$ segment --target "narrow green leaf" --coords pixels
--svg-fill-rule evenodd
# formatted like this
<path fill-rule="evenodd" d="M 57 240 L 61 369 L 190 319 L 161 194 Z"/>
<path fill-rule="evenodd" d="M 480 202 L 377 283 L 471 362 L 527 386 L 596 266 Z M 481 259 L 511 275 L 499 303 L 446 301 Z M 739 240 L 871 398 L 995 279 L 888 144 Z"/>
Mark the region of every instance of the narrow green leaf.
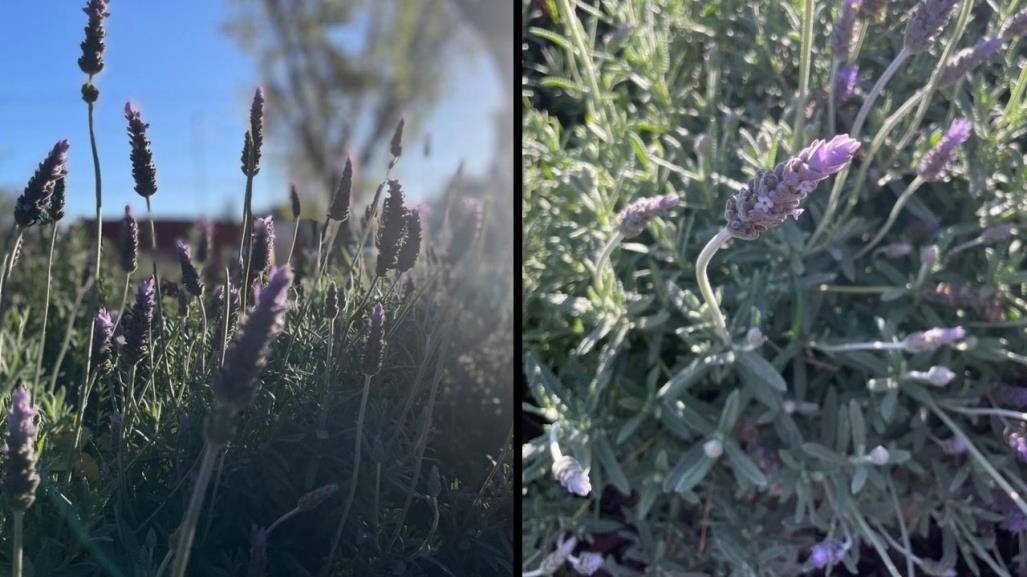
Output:
<path fill-rule="evenodd" d="M 722 411 L 717 429 L 722 433 L 728 434 L 734 426 L 740 416 L 741 412 L 740 393 L 737 388 L 729 394 Z"/>
<path fill-rule="evenodd" d="M 744 351 L 737 356 L 736 365 L 743 380 L 755 384 L 769 387 L 780 392 L 784 392 L 788 389 L 786 383 L 777 370 L 767 361 L 753 351 Z"/>
<path fill-rule="evenodd" d="M 599 436 L 596 443 L 599 459 L 611 482 L 622 495 L 631 495 L 631 486 L 612 449 L 608 441 L 605 436 Z"/>
<path fill-rule="evenodd" d="M 743 478 L 762 489 L 766 487 L 768 482 L 765 476 L 756 464 L 734 441 L 725 443 L 725 451 L 734 472 L 739 481 Z"/>

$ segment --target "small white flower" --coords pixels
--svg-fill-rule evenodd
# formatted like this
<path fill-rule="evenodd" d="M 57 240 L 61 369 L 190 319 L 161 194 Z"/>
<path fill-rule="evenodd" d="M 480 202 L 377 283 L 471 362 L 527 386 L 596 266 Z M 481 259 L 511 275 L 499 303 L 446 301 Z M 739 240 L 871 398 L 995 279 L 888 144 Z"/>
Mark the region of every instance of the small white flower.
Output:
<path fill-rule="evenodd" d="M 751 327 L 746 334 L 746 340 L 749 345 L 755 348 L 762 346 L 767 340 L 760 329 L 757 327 Z"/>
<path fill-rule="evenodd" d="M 882 446 L 879 445 L 872 450 L 868 456 L 868 460 L 875 465 L 882 466 L 888 463 L 890 459 L 890 454 L 888 450 Z"/>
<path fill-rule="evenodd" d="M 718 459 L 723 453 L 723 446 L 720 440 L 716 439 L 712 439 L 703 444 L 703 449 L 706 456 L 712 459 Z"/>
<path fill-rule="evenodd" d="M 905 374 L 906 378 L 930 384 L 934 386 L 942 387 L 948 384 L 957 376 L 955 372 L 944 366 L 932 366 L 927 372 L 919 371 L 910 371 Z"/>

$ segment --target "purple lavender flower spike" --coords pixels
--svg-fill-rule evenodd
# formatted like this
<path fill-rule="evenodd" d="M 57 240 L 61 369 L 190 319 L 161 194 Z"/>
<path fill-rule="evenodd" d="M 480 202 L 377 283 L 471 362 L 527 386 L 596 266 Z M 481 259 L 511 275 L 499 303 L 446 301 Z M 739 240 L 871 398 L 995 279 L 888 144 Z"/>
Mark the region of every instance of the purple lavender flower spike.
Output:
<path fill-rule="evenodd" d="M 130 313 L 121 326 L 124 343 L 120 350 L 121 357 L 131 366 L 142 360 L 149 350 L 149 331 L 153 316 L 153 312 L 155 305 L 155 282 L 152 276 L 139 281 L 136 300 Z"/>
<path fill-rule="evenodd" d="M 131 148 L 130 157 L 132 164 L 132 172 L 135 185 L 135 190 L 141 197 L 148 198 L 157 192 L 156 170 L 151 149 L 151 143 L 147 135 L 148 124 L 143 121 L 140 112 L 132 102 L 125 102 L 125 117 L 128 122 L 128 130 Z"/>
<path fill-rule="evenodd" d="M 960 118 L 953 121 L 939 142 L 923 156 L 917 168 L 918 175 L 925 181 L 936 181 L 945 176 L 945 167 L 954 160 L 956 147 L 968 140 L 972 131 L 972 124 L 966 118 Z"/>
<path fill-rule="evenodd" d="M 137 269 L 138 263 L 138 255 L 139 235 L 138 224 L 132 213 L 130 206 L 126 205 L 120 231 L 119 246 L 119 251 L 120 263 L 123 269 L 127 273 L 132 273 Z"/>
<path fill-rule="evenodd" d="M 960 436 L 953 436 L 952 438 L 940 441 L 940 445 L 944 453 L 951 455 L 958 455 L 962 454 L 966 451 L 967 446 Z"/>
<path fill-rule="evenodd" d="M 845 555 L 849 548 L 848 543 L 842 543 L 834 539 L 827 539 L 814 545 L 811 551 L 810 560 L 816 568 L 824 568 L 830 565 L 838 564 L 843 560 Z"/>
<path fill-rule="evenodd" d="M 560 483 L 571 493 L 578 496 L 587 496 L 591 491 L 591 485 L 588 477 L 584 472 L 579 462 L 572 457 L 566 455 L 562 455 L 552 464 L 552 470 L 554 475 Z"/>
<path fill-rule="evenodd" d="M 252 238 L 252 250 L 250 274 L 253 280 L 260 274 L 271 270 L 275 236 L 273 219 L 271 215 L 255 219 L 253 223 Z"/>
<path fill-rule="evenodd" d="M 206 217 L 201 217 L 196 223 L 196 228 L 198 232 L 198 238 L 197 249 L 195 255 L 195 260 L 200 263 L 205 263 L 210 258 L 212 250 L 213 234 L 213 224 Z"/>
<path fill-rule="evenodd" d="M 110 15 L 107 10 L 108 0 L 88 0 L 82 11 L 88 16 L 88 23 L 85 29 L 85 39 L 80 44 L 82 55 L 78 60 L 79 68 L 91 77 L 102 71 L 104 66 L 105 35 L 104 20 Z"/>
<path fill-rule="evenodd" d="M 59 181 L 63 180 L 67 173 L 67 153 L 70 146 L 68 139 L 62 139 L 55 144 L 46 157 L 38 166 L 35 172 L 28 182 L 22 194 L 18 197 L 14 211 L 14 220 L 17 225 L 24 228 L 43 223 L 50 218 L 50 210 L 51 198 Z"/>
<path fill-rule="evenodd" d="M 664 215 L 679 202 L 679 198 L 675 193 L 653 197 L 641 198 L 629 204 L 620 211 L 616 218 L 616 222 L 621 235 L 625 238 L 631 238 L 640 234 L 653 218 Z"/>
<path fill-rule="evenodd" d="M 37 456 L 35 452 L 36 439 L 38 432 L 34 419 L 39 410 L 37 406 L 33 405 L 30 392 L 22 386 L 12 391 L 10 408 L 7 412 L 7 428 L 3 484 L 3 490 L 10 506 L 14 511 L 24 512 L 34 503 L 36 490 L 41 479 L 36 471 Z"/>
<path fill-rule="evenodd" d="M 247 575 L 250 577 L 266 577 L 268 533 L 266 529 L 261 528 L 254 531 L 251 538 L 251 544 L 249 566 Z"/>
<path fill-rule="evenodd" d="M 265 99 L 263 88 L 259 86 L 255 91 L 251 105 L 250 118 L 250 127 L 244 140 L 244 146 L 242 154 L 242 170 L 244 174 L 251 177 L 259 173 L 260 167 L 261 151 L 263 140 L 263 118 Z"/>
<path fill-rule="evenodd" d="M 986 229 L 981 235 L 981 239 L 986 242 L 996 242 L 1006 239 L 1016 231 L 1015 225 L 1011 223 L 1006 223 L 993 226 Z"/>
<path fill-rule="evenodd" d="M 835 98 L 836 102 L 844 102 L 854 95 L 857 82 L 859 68 L 857 64 L 843 66 L 839 69 L 835 78 Z"/>
<path fill-rule="evenodd" d="M 849 163 L 860 146 L 859 142 L 845 135 L 838 135 L 827 142 L 818 139 L 794 157 L 777 165 L 773 170 L 760 172 L 742 189 L 728 199 L 725 211 L 728 232 L 735 238 L 754 240 L 762 233 L 782 223 L 789 216 L 797 219 L 803 211 L 799 206 L 808 194 L 814 190 L 819 182 L 840 171 Z"/>
<path fill-rule="evenodd" d="M 983 38 L 973 47 L 962 50 L 954 56 L 944 70 L 939 80 L 939 86 L 944 87 L 952 84 L 968 74 L 995 54 L 1002 48 L 1002 37 L 995 36 Z"/>
<path fill-rule="evenodd" d="M 112 342 L 114 326 L 113 320 L 108 311 L 104 308 L 100 308 L 96 314 L 94 326 L 93 349 L 93 355 L 97 368 L 103 367 L 106 373 L 109 369 L 109 362 L 112 350 Z"/>
<path fill-rule="evenodd" d="M 181 271 L 181 279 L 182 285 L 190 295 L 197 297 L 201 297 L 204 288 L 198 272 L 192 261 L 191 251 L 188 245 L 181 239 L 176 242 L 176 249 Z"/>
<path fill-rule="evenodd" d="M 840 17 L 834 26 L 834 30 L 831 39 L 834 56 L 839 62 L 847 61 L 851 54 L 855 38 L 859 32 L 859 21 L 857 17 L 862 5 L 862 0 L 843 0 Z"/>
<path fill-rule="evenodd" d="M 966 332 L 964 328 L 960 326 L 949 328 L 936 327 L 926 331 L 910 333 L 903 341 L 906 350 L 915 353 L 932 351 L 943 345 L 948 345 L 960 341 L 966 337 Z"/>
<path fill-rule="evenodd" d="M 604 559 L 602 553 L 592 552 L 581 552 L 577 558 L 570 558 L 571 562 L 574 569 L 579 575 L 590 576 L 597 572 L 604 565 Z"/>
<path fill-rule="evenodd" d="M 995 400 L 1002 404 L 1018 408 L 1023 408 L 1027 407 L 1027 387 L 1003 385 L 997 388 L 993 394 Z"/>
<path fill-rule="evenodd" d="M 371 312 L 370 317 L 369 330 L 366 342 L 364 354 L 362 360 L 362 369 L 365 375 L 372 376 L 378 373 L 382 366 L 384 358 L 384 351 L 386 344 L 384 340 L 384 328 L 385 316 L 384 309 L 381 303 L 376 303 Z"/>
<path fill-rule="evenodd" d="M 907 22 L 904 37 L 904 47 L 909 53 L 914 54 L 922 52 L 928 48 L 933 40 L 941 31 L 950 19 L 956 4 L 957 0 L 922 0 L 918 5 L 914 13 Z"/>
<path fill-rule="evenodd" d="M 1003 492 L 999 491 L 994 491 L 995 503 L 995 507 L 1005 518 L 1005 524 L 1010 532 L 1015 533 L 1020 533 L 1027 529 L 1027 517 L 1011 498 Z"/>
<path fill-rule="evenodd" d="M 215 397 L 220 405 L 235 413 L 241 412 L 254 401 L 261 388 L 257 378 L 267 362 L 271 343 L 284 327 L 284 318 L 288 307 L 288 289 L 294 276 L 288 267 L 283 267 L 272 270 L 268 283 L 256 297 L 257 304 L 248 315 L 239 333 L 228 347 L 223 365 L 216 376 L 213 386 Z"/>
<path fill-rule="evenodd" d="M 1021 429 L 1017 429 L 1009 433 L 1007 437 L 1007 441 L 1009 445 L 1017 454 L 1021 461 L 1027 461 L 1027 432 Z"/>
<path fill-rule="evenodd" d="M 1021 10 L 1012 17 L 1009 20 L 1000 30 L 1000 36 L 1005 40 L 1010 41 L 1027 32 L 1027 8 Z"/>

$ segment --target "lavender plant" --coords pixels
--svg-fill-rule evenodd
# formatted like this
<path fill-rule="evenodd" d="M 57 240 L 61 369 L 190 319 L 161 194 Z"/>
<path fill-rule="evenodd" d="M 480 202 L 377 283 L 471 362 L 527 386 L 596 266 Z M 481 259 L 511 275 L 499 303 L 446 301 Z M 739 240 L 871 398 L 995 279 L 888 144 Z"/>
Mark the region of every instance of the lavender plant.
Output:
<path fill-rule="evenodd" d="M 792 2 L 772 5 L 729 1 L 708 5 L 620 0 L 590 7 L 574 2 L 522 3 L 524 88 L 523 313 L 524 378 L 522 575 L 575 575 L 587 555 L 603 559 L 599 575 L 1017 575 L 1025 570 L 1022 387 L 1025 372 L 1022 228 L 1025 176 L 1018 140 L 1025 125 L 1019 3 L 951 0 Z M 635 227 L 632 238 L 608 242 L 637 201 L 676 195 L 673 207 Z M 807 106 L 810 85 L 823 93 Z"/>

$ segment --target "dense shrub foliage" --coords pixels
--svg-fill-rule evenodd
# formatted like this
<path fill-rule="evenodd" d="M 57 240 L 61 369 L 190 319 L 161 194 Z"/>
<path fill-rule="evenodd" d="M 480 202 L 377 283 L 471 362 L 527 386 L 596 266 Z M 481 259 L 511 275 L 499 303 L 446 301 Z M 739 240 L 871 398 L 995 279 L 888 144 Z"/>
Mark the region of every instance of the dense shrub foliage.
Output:
<path fill-rule="evenodd" d="M 512 439 L 505 424 L 485 442 L 456 445 L 448 436 L 496 426 L 490 417 L 440 423 L 456 406 L 495 406 L 508 376 L 491 374 L 503 366 L 496 358 L 510 341 L 494 334 L 508 320 L 507 269 L 491 263 L 489 201 L 463 194 L 458 178 L 442 198 L 413 206 L 389 173 L 402 159 L 402 119 L 388 147 L 388 167 L 381 182 L 356 182 L 341 166 L 330 212 L 302 226 L 315 234 L 282 239 L 283 219 L 300 229 L 302 201 L 293 193 L 288 216 L 253 214 L 249 195 L 260 172 L 265 96 L 258 88 L 240 141 L 239 190 L 245 190 L 242 237 L 236 245 L 218 251 L 204 220 L 167 255 L 152 237 L 161 204 L 160 143 L 150 143 L 145 105 L 125 104 L 124 117 L 94 117 L 93 103 L 103 96 L 104 50 L 121 48 L 105 34 L 106 0 L 90 0 L 81 68 L 85 75 L 81 122 L 123 123 L 129 135 L 123 149 L 98 152 L 130 156 L 139 204 L 125 209 L 115 243 L 105 242 L 97 224 L 64 219 L 65 194 L 95 195 L 101 216 L 102 179 L 66 173 L 67 155 L 90 155 L 90 143 L 58 142 L 27 181 L 13 209 L 0 272 L 0 364 L 5 402 L 3 476 L 5 507 L 0 564 L 5 574 L 71 576 L 457 575 L 500 574 L 512 565 Z M 368 206 L 349 207 L 356 186 L 377 190 Z M 462 337 L 468 326 L 477 330 L 474 344 Z"/>
<path fill-rule="evenodd" d="M 522 1 L 524 58 L 523 337 L 527 403 L 523 444 L 523 573 L 535 575 L 587 574 L 601 564 L 610 575 L 794 575 L 820 571 L 866 575 L 1022 575 L 1027 568 L 1025 505 L 1027 370 L 1022 231 L 1024 208 L 1027 69 L 1022 58 L 1027 15 L 1017 1 L 929 0 L 799 0 L 779 2 L 651 0 Z"/>

